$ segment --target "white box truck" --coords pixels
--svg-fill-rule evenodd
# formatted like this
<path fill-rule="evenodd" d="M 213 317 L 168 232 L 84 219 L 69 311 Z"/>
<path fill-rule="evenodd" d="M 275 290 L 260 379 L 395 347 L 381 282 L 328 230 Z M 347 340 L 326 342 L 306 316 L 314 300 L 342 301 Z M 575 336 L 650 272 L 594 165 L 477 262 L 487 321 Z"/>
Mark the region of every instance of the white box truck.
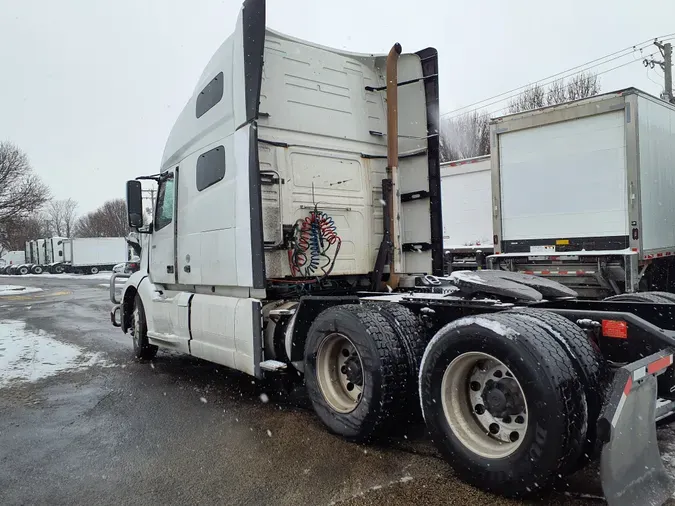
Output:
<path fill-rule="evenodd" d="M 493 253 L 493 240 L 491 204 L 491 162 L 490 155 L 441 163 L 441 188 L 443 223 L 443 245 L 446 274 L 455 270 L 486 268 L 486 258 Z"/>
<path fill-rule="evenodd" d="M 611 506 L 664 502 L 674 491 L 658 452 L 654 421 L 675 413 L 675 379 L 671 373 L 673 353 L 672 305 L 664 297 L 658 306 L 611 301 L 598 309 L 576 299 L 574 290 L 544 278 L 494 270 L 460 271 L 443 278 L 443 238 L 438 129 L 439 117 L 438 54 L 432 47 L 408 54 L 396 43 L 387 55 L 349 53 L 286 36 L 265 28 L 265 0 L 246 0 L 233 32 L 214 54 L 169 135 L 158 175 L 138 177 L 159 183 L 153 223 L 145 224 L 141 180 L 127 182 L 128 225 L 148 236 L 141 251 L 141 268 L 128 277 L 119 299 L 115 291 L 116 272 L 111 277 L 111 323 L 129 333 L 136 358 L 150 361 L 160 347 L 198 357 L 261 378 L 268 374 L 284 375 L 289 384 L 304 385 L 317 417 L 334 432 L 352 441 L 369 441 L 407 423 L 411 414 L 422 415 L 433 440 L 460 478 L 495 493 L 517 496 L 541 493 L 600 454 L 603 489 Z M 641 336 L 626 340 L 623 331 Z"/>
<path fill-rule="evenodd" d="M 129 260 L 129 249 L 125 237 L 96 237 L 94 238 L 77 238 L 57 239 L 56 243 L 58 256 L 59 248 L 62 246 L 63 261 L 52 265 L 52 272 L 69 272 L 89 274 L 95 274 L 101 271 L 110 271 L 117 264 Z M 57 243 L 62 242 L 61 246 Z"/>
<path fill-rule="evenodd" d="M 494 268 L 540 275 L 561 281 L 586 297 L 601 298 L 617 294 L 644 290 L 675 291 L 675 170 L 675 106 L 632 88 L 569 103 L 494 119 L 491 128 L 495 255 L 489 260 Z"/>

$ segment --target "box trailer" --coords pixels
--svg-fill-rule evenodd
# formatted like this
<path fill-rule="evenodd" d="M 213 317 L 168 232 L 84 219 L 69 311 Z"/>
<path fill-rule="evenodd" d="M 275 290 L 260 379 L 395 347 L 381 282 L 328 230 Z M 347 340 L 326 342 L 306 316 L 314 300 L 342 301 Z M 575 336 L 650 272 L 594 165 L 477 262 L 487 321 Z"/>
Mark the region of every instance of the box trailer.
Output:
<path fill-rule="evenodd" d="M 540 275 L 555 279 L 573 288 L 586 297 L 599 298 L 614 294 L 647 290 L 673 291 L 675 283 L 674 257 L 675 253 L 675 174 L 672 167 L 675 156 L 675 106 L 635 89 L 631 88 L 560 105 L 494 119 L 491 124 L 493 207 L 495 254 L 489 261 L 494 268 Z"/>
<path fill-rule="evenodd" d="M 441 189 L 443 224 L 443 243 L 446 274 L 455 270 L 485 268 L 487 257 L 493 253 L 493 242 L 491 200 L 491 162 L 490 155 L 441 163 Z"/>
<path fill-rule="evenodd" d="M 68 272 L 95 274 L 103 270 L 111 270 L 117 264 L 129 260 L 129 249 L 125 237 L 96 237 L 94 238 L 83 238 L 61 239 L 63 244 L 59 245 L 57 240 L 57 256 L 59 251 L 58 247 L 62 245 L 62 262 L 54 264 L 52 268 L 54 272 L 62 269 Z"/>
<path fill-rule="evenodd" d="M 158 173 L 127 182 L 128 225 L 148 237 L 141 251 L 141 268 L 128 277 L 119 299 L 115 289 L 116 272 L 110 277 L 111 323 L 129 334 L 136 359 L 149 362 L 161 348 L 191 355 L 260 378 L 279 374 L 290 387 L 304 387 L 318 419 L 334 433 L 359 443 L 382 437 L 422 415 L 434 443 L 460 478 L 486 490 L 511 496 L 537 495 L 599 457 L 603 489 L 610 506 L 663 503 L 675 490 L 658 452 L 655 422 L 675 413 L 675 380 L 672 369 L 675 340 L 675 295 L 644 294 L 652 303 L 580 301 L 572 289 L 544 278 L 494 270 L 458 271 L 444 278 L 439 145 L 438 53 L 432 47 L 408 54 L 396 43 L 387 55 L 349 53 L 280 34 L 265 28 L 265 0 L 246 0 L 231 34 L 216 51 L 171 131 Z M 141 179 L 158 182 L 157 202 L 152 223 L 145 223 Z"/>

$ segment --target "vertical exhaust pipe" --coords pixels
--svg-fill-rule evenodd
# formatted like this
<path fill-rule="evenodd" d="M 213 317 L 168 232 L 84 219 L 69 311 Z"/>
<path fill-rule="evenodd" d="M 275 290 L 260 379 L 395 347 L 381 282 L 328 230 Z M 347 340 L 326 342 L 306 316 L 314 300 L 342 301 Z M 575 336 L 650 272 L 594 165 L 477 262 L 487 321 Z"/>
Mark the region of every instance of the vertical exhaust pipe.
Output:
<path fill-rule="evenodd" d="M 393 288 L 398 288 L 399 278 L 395 268 L 399 250 L 399 237 L 397 231 L 397 225 L 399 213 L 398 198 L 398 158 L 399 154 L 398 147 L 398 78 L 397 74 L 398 58 L 402 51 L 401 45 L 396 42 L 389 52 L 386 61 L 386 87 L 387 109 L 387 172 L 392 184 L 389 202 L 389 227 L 393 250 L 390 259 L 390 268 L 389 285 Z"/>

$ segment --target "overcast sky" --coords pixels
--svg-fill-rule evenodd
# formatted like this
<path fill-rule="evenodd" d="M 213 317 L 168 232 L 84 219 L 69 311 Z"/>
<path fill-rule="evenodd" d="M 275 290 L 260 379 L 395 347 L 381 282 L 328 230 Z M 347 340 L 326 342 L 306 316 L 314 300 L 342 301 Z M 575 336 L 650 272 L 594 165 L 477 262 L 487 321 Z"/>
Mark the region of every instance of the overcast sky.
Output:
<path fill-rule="evenodd" d="M 191 94 L 201 71 L 223 39 L 233 30 L 241 0 L 0 0 L 0 140 L 11 140 L 27 152 L 34 167 L 58 198 L 74 197 L 80 204 L 79 212 L 91 211 L 107 199 L 124 197 L 124 181 L 139 175 L 157 172 L 167 136 L 177 116 Z M 675 2 L 667 0 L 613 1 L 570 0 L 551 2 L 531 0 L 339 0 L 268 0 L 268 27 L 321 44 L 361 52 L 385 52 L 398 40 L 406 52 L 434 46 L 440 53 L 441 111 L 450 111 L 556 73 L 654 37 L 675 32 Z M 603 92 L 633 85 L 658 96 L 663 75 L 636 62 L 600 76 Z M 631 55 L 599 67 L 599 72 L 631 61 Z"/>

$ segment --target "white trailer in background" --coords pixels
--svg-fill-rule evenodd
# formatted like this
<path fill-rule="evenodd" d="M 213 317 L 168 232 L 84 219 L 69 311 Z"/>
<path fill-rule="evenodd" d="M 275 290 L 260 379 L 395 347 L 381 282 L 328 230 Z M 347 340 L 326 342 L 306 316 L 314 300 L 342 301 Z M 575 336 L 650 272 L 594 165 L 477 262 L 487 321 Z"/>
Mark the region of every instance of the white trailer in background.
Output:
<path fill-rule="evenodd" d="M 129 257 L 129 248 L 124 237 L 98 237 L 96 238 L 85 238 L 63 239 L 63 263 L 54 264 L 53 269 L 54 273 L 61 268 L 68 272 L 95 274 L 103 270 L 111 270 L 116 264 L 127 261 Z"/>
<path fill-rule="evenodd" d="M 675 172 L 675 106 L 635 89 L 631 88 L 569 103 L 494 119 L 491 126 L 491 137 L 495 255 L 489 260 L 493 268 L 541 275 L 562 282 L 586 297 L 601 298 L 608 295 L 648 290 L 675 291 Z"/>
<path fill-rule="evenodd" d="M 9 251 L 5 253 L 0 257 L 0 264 L 8 265 L 25 263 L 25 251 Z"/>
<path fill-rule="evenodd" d="M 493 253 L 493 241 L 491 203 L 491 164 L 490 155 L 448 162 L 441 164 L 441 186 L 444 258 L 446 271 L 486 268 L 486 258 Z"/>

